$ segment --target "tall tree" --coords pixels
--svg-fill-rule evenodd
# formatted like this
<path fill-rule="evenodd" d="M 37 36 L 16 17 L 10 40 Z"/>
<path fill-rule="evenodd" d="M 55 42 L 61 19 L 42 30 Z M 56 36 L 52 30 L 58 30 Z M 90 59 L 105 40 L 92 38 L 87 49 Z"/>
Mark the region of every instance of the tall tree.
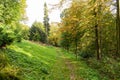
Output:
<path fill-rule="evenodd" d="M 23 19 L 24 16 L 25 18 L 25 10 L 26 4 L 26 0 L 0 0 L 0 21 L 1 21 L 5 24 L 9 24 L 9 25 L 13 23 L 13 22 L 17 22 Z"/>
<path fill-rule="evenodd" d="M 78 51 L 79 46 L 81 37 L 83 36 L 84 32 L 83 28 L 83 24 L 81 24 L 82 20 L 83 20 L 82 13 L 84 9 L 83 6 L 84 6 L 84 2 L 83 1 L 79 1 L 75 0 L 77 1 L 73 1 L 70 6 L 69 8 L 65 9 L 61 15 L 62 21 L 62 25 L 61 30 L 62 34 L 61 38 L 62 38 L 61 40 L 62 46 L 66 48 L 68 50 L 72 49 L 70 50 L 74 51 L 75 56 L 76 54 L 76 59 L 77 57 L 79 52 Z M 81 5 L 79 4 L 82 3 Z"/>
<path fill-rule="evenodd" d="M 112 40 L 114 39 L 110 40 L 111 38 L 108 33 L 108 32 L 112 32 L 110 30 L 114 29 L 114 25 L 113 22 L 115 20 L 111 18 L 113 18 L 112 13 L 110 10 L 111 0 L 72 0 L 71 5 L 71 6 L 66 9 L 65 10 L 63 14 L 61 15 L 62 19 L 62 27 L 63 32 L 66 31 L 71 32 L 70 37 L 70 39 L 74 39 L 72 41 L 72 48 L 73 50 L 73 45 L 76 51 L 75 53 L 77 53 L 77 48 L 81 48 L 84 50 L 82 51 L 87 51 L 89 53 L 96 53 L 97 59 L 100 59 L 103 54 L 103 53 L 107 53 L 109 50 L 113 50 L 113 47 L 109 47 L 109 44 L 110 46 L 112 41 L 112 46 L 114 46 Z M 112 36 L 113 36 L 115 32 L 113 32 Z M 70 45 L 71 47 L 71 42 Z M 107 46 L 104 46 L 105 45 Z"/>
<path fill-rule="evenodd" d="M 14 36 L 14 31 L 16 27 L 17 29 L 17 24 L 15 23 L 18 23 L 22 20 L 25 15 L 26 0 L 0 0 L 0 24 L 1 22 L 0 26 L 1 30 L 0 31 L 0 37 L 1 35 L 0 40 L 0 47 L 4 47 L 8 44 L 12 43 L 13 42 L 15 37 L 18 35 L 15 34 Z"/>
<path fill-rule="evenodd" d="M 95 0 L 94 2 L 94 6 L 96 4 L 98 6 L 94 7 L 94 15 L 96 19 L 95 24 L 95 41 L 96 47 L 97 57 L 98 61 L 101 57 L 101 50 L 99 40 L 99 29 L 97 29 L 101 26 L 99 26 L 99 22 L 97 18 L 99 15 L 99 8 L 100 10 L 99 6 L 100 7 L 97 1 L 98 0 Z"/>
<path fill-rule="evenodd" d="M 107 4 L 111 2 L 108 0 L 100 0 L 102 1 L 98 0 L 88 0 L 91 2 L 89 2 L 91 13 L 92 13 L 91 16 L 94 22 L 94 24 L 92 25 L 94 25 L 95 39 L 95 44 L 97 56 L 98 61 L 101 57 L 102 55 L 102 30 L 103 32 L 102 28 L 104 28 L 101 26 L 105 26 L 106 22 L 104 21 L 107 20 L 102 18 L 105 17 L 106 14 L 107 16 L 110 9 L 108 5 L 110 4 Z"/>
<path fill-rule="evenodd" d="M 120 3 L 119 5 L 120 1 L 118 0 L 116 0 L 117 8 L 117 17 L 116 21 L 117 25 L 116 23 L 117 36 L 116 34 L 117 38 L 117 54 L 120 54 Z"/>
<path fill-rule="evenodd" d="M 38 22 L 34 22 L 30 29 L 30 37 L 29 35 L 30 39 L 30 40 L 37 41 L 44 43 L 46 42 L 46 35 L 44 31 L 44 29 L 42 23 Z"/>
<path fill-rule="evenodd" d="M 47 37 L 48 37 L 50 29 L 49 20 L 48 14 L 48 10 L 46 2 L 44 4 L 44 23 L 43 21 L 45 29 L 45 30 Z"/>

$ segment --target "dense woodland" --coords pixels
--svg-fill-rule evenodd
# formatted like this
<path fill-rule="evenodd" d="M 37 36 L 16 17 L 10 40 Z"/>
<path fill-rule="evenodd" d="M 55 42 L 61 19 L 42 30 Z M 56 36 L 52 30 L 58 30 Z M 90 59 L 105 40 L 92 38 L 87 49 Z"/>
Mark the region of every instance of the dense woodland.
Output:
<path fill-rule="evenodd" d="M 58 48 L 65 52 L 65 54 L 59 54 L 60 52 L 55 53 L 59 55 L 66 55 L 67 57 L 66 53 L 73 56 L 75 61 L 78 61 L 77 65 L 82 61 L 83 62 L 90 68 L 98 72 L 102 78 L 97 78 L 95 79 L 91 77 L 91 78 L 86 75 L 86 79 L 83 75 L 83 79 L 81 78 L 72 79 L 72 78 L 68 79 L 64 77 L 65 78 L 53 78 L 47 77 L 51 74 L 49 74 L 49 69 L 48 71 L 42 67 L 42 70 L 40 69 L 43 73 L 39 74 L 41 76 L 45 73 L 44 77 L 32 78 L 24 79 L 27 80 L 120 80 L 120 5 L 120 1 L 118 0 L 60 0 L 59 4 L 53 5 L 54 9 L 58 8 L 62 10 L 60 17 L 61 17 L 61 22 L 56 22 L 50 23 L 49 20 L 49 12 L 48 8 L 47 3 L 44 3 L 44 13 L 43 22 L 33 21 L 35 22 L 31 25 L 33 26 L 28 26 L 24 23 L 27 19 L 27 17 L 25 9 L 27 7 L 26 2 L 26 0 L 0 0 L 0 80 L 23 80 L 24 76 L 21 76 L 20 72 L 17 73 L 17 69 L 20 68 L 19 65 L 15 66 L 13 66 L 14 61 L 18 61 L 16 57 L 15 59 L 13 54 L 15 53 L 10 51 L 13 47 L 12 45 L 20 46 L 22 48 L 27 48 L 23 45 L 37 46 L 32 44 L 32 43 L 48 47 L 46 46 L 50 46 L 53 47 L 57 49 Z M 35 50 L 37 50 L 33 48 L 33 51 L 32 49 L 30 50 L 26 50 L 26 53 L 33 53 L 31 52 L 38 54 Z M 39 67 L 37 62 L 33 64 L 31 63 L 35 61 L 40 61 L 36 59 L 37 60 L 33 60 L 30 64 L 35 65 Z M 38 50 L 36 51 L 38 51 L 43 48 L 38 46 L 37 45 Z M 58 67 L 54 66 L 57 72 Z M 28 43 L 24 41 L 30 41 L 31 43 Z M 81 66 L 76 66 L 80 69 Z M 51 48 L 50 49 L 54 51 L 54 50 L 55 49 Z M 48 54 L 50 52 L 46 52 L 44 53 Z M 79 76 L 83 74 L 81 73 L 80 72 Z M 10 58 L 10 56 L 13 56 L 13 58 Z M 62 63 L 61 66 L 60 67 L 64 66 Z M 61 65 L 57 63 L 56 65 Z M 62 59 L 58 59 L 59 61 Z M 53 65 L 53 63 L 50 64 Z M 19 54 L 18 52 L 17 55 Z"/>

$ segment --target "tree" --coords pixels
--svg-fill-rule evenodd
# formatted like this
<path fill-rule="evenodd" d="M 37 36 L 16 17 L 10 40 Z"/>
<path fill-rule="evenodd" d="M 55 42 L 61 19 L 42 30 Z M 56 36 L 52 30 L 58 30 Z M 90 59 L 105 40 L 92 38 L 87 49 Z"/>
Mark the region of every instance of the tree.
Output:
<path fill-rule="evenodd" d="M 11 25 L 10 24 L 20 21 L 21 20 L 22 20 L 25 15 L 25 14 L 26 0 L 0 0 L 0 7 L 1 5 L 0 10 L 0 14 L 1 12 L 0 17 L 0 21 L 2 21 L 2 23 L 7 24 Z"/>
<path fill-rule="evenodd" d="M 94 25 L 95 39 L 95 45 L 97 56 L 98 61 L 100 59 L 101 59 L 103 51 L 102 53 L 103 49 L 102 45 L 103 47 L 102 43 L 103 45 L 102 40 L 104 42 L 102 38 L 103 36 L 103 32 L 102 31 L 106 28 L 106 26 L 105 28 L 106 24 L 112 23 L 111 22 L 107 20 L 108 18 L 108 17 L 105 15 L 110 15 L 109 17 L 110 19 L 111 15 L 110 9 L 109 5 L 110 7 L 111 1 L 109 0 L 101 0 L 103 1 L 95 0 L 89 0 L 88 4 L 89 6 L 88 11 L 86 11 L 87 13 L 85 14 L 88 14 L 89 13 L 88 17 L 92 17 L 90 18 L 93 19 L 93 23 L 92 25 Z M 92 21 L 92 20 L 89 19 L 89 21 Z M 106 19 L 104 17 L 107 17 Z M 109 13 L 110 13 L 110 14 L 107 14 Z M 104 25 L 104 29 L 103 28 Z M 90 13 L 89 12 L 90 10 Z"/>
<path fill-rule="evenodd" d="M 65 9 L 61 15 L 62 21 L 62 23 L 61 34 L 62 32 L 61 37 L 62 35 L 61 40 L 62 45 L 66 47 L 67 51 L 68 50 L 72 49 L 70 50 L 74 51 L 75 56 L 76 54 L 76 59 L 78 55 L 78 48 L 80 47 L 78 47 L 80 43 L 80 39 L 83 35 L 84 34 L 84 30 L 82 29 L 81 20 L 82 22 L 82 17 L 81 13 L 83 12 L 84 8 L 82 8 L 84 4 L 81 4 L 81 6 L 79 6 L 79 3 L 83 1 L 73 1 L 71 4 L 71 6 L 69 8 Z"/>
<path fill-rule="evenodd" d="M 29 35 L 30 38 L 28 39 L 35 41 L 39 41 L 45 43 L 46 41 L 46 36 L 42 23 L 38 22 L 34 22 L 31 28 L 30 29 L 30 37 Z"/>
<path fill-rule="evenodd" d="M 54 46 L 60 46 L 60 33 L 59 28 L 60 30 L 59 23 L 51 23 L 50 27 L 51 25 L 50 30 L 49 39 L 49 43 Z"/>
<path fill-rule="evenodd" d="M 117 25 L 116 23 L 116 31 L 117 29 L 116 33 L 117 31 L 116 37 L 117 35 L 117 54 L 120 54 L 120 3 L 119 5 L 120 1 L 118 0 L 116 0 L 117 8 L 117 14 L 116 12 L 117 16 L 115 17 L 117 17 L 116 21 Z"/>
<path fill-rule="evenodd" d="M 48 39 L 48 37 L 50 29 L 49 21 L 48 12 L 47 4 L 45 2 L 44 5 L 44 23 L 43 21 L 45 29 L 45 31 Z"/>
<path fill-rule="evenodd" d="M 61 32 L 61 40 L 60 38 L 61 42 L 60 40 L 60 46 L 68 51 L 69 51 L 71 44 L 71 36 L 68 31 L 63 31 L 65 32 Z"/>
<path fill-rule="evenodd" d="M 8 44 L 10 44 L 15 40 L 10 36 L 13 36 L 15 28 L 17 27 L 16 24 L 20 22 L 25 15 L 26 0 L 0 0 L 0 22 L 1 26 L 0 24 L 1 30 L 0 34 L 1 33 L 0 35 L 1 37 L 0 41 L 1 40 L 0 42 L 5 46 Z M 4 42 L 5 41 L 7 42 Z"/>
<path fill-rule="evenodd" d="M 70 39 L 72 39 L 72 43 L 71 41 L 70 46 L 72 46 L 72 49 L 75 49 L 75 53 L 77 52 L 76 50 L 82 49 L 80 50 L 82 53 L 82 50 L 88 52 L 86 53 L 91 53 L 92 56 L 94 52 L 95 54 L 96 52 L 96 56 L 98 60 L 101 59 L 102 55 L 105 55 L 102 53 L 107 53 L 110 51 L 108 50 L 113 50 L 115 48 L 115 44 L 114 39 L 111 40 L 111 38 L 108 33 L 109 33 L 111 34 L 112 38 L 115 38 L 115 33 L 116 32 L 112 31 L 113 33 L 112 35 L 110 32 L 112 29 L 113 31 L 115 29 L 114 24 L 114 16 L 113 16 L 111 11 L 110 10 L 110 6 L 112 1 L 108 0 L 101 0 L 103 1 L 95 0 L 72 0 L 71 5 L 66 9 L 65 10 L 61 15 L 62 19 L 62 33 L 67 32 L 71 33 L 70 34 Z M 109 46 L 111 43 L 112 41 L 112 47 L 109 47 Z M 76 48 L 75 46 L 76 44 Z M 105 45 L 107 46 L 104 46 Z"/>
<path fill-rule="evenodd" d="M 6 45 L 9 45 L 14 41 L 15 37 L 13 30 L 11 29 L 8 30 L 9 27 L 5 26 L 4 24 L 0 24 L 0 48 L 6 47 Z"/>
<path fill-rule="evenodd" d="M 101 59 L 101 50 L 99 40 L 99 29 L 97 29 L 101 26 L 99 26 L 99 22 L 97 18 L 99 15 L 99 11 L 101 10 L 98 10 L 102 7 L 101 6 L 97 1 L 98 0 L 96 0 L 92 3 L 95 5 L 97 5 L 97 6 L 93 8 L 93 13 L 94 11 L 93 15 L 94 15 L 96 19 L 95 24 L 95 40 L 96 48 L 97 58 L 98 60 Z"/>
<path fill-rule="evenodd" d="M 28 40 L 29 38 L 29 27 L 27 25 L 20 23 L 16 24 L 17 27 L 14 29 L 14 32 L 16 36 L 16 40 L 17 42 L 21 42 L 22 40 L 23 39 Z"/>
<path fill-rule="evenodd" d="M 29 40 L 29 30 L 30 30 L 29 26 L 25 25 L 26 24 L 21 24 L 22 29 L 21 32 L 22 38 L 26 40 Z"/>

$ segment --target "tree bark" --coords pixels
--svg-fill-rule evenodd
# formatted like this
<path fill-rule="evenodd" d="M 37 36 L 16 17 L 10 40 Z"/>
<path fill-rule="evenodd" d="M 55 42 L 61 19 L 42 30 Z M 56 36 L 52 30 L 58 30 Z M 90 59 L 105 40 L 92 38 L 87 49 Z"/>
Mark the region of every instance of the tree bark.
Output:
<path fill-rule="evenodd" d="M 77 38 L 76 36 L 75 43 L 75 48 L 76 60 L 78 57 L 77 50 L 78 44 L 77 46 L 78 42 Z"/>
<path fill-rule="evenodd" d="M 96 48 L 97 56 L 97 60 L 100 60 L 100 50 L 99 43 L 98 30 L 98 25 L 96 23 L 95 28 L 95 36 L 96 40 L 95 38 Z"/>
<path fill-rule="evenodd" d="M 99 34 L 100 29 L 99 31 L 100 26 L 99 22 L 97 18 L 99 15 L 100 17 L 99 12 L 100 10 L 101 12 L 100 8 L 96 13 L 95 9 L 101 7 L 100 3 L 99 5 L 98 3 L 96 8 L 95 6 L 94 13 L 96 19 L 95 24 L 95 42 L 96 48 L 97 60 L 100 60 L 101 58 L 101 45 L 100 47 L 101 43 L 101 31 Z M 95 0 L 97 1 L 99 0 Z M 99 36 L 100 34 L 100 38 Z"/>
<path fill-rule="evenodd" d="M 117 12 L 116 16 L 117 14 L 116 23 L 116 31 L 117 43 L 117 55 L 120 55 L 120 12 L 119 8 L 120 10 L 119 0 L 116 0 L 117 8 Z"/>

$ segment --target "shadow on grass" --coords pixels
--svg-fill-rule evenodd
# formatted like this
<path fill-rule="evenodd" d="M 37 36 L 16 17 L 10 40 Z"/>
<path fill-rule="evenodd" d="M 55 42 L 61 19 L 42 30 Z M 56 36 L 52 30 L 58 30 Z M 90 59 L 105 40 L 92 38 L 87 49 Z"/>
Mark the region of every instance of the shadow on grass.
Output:
<path fill-rule="evenodd" d="M 12 64 L 11 66 L 9 59 L 8 61 L 8 56 L 7 58 L 5 51 L 6 53 L 6 49 L 0 49 L 0 80 L 21 80 L 21 78 L 15 74 L 18 72 L 17 69 L 13 68 Z"/>
<path fill-rule="evenodd" d="M 5 53 L 9 60 L 9 64 L 15 66 L 13 67 L 17 67 L 19 70 L 16 75 L 20 76 L 20 77 L 25 79 L 26 80 L 41 80 L 45 79 L 46 76 L 49 75 L 50 71 L 51 73 L 51 68 L 54 63 L 56 60 L 56 49 L 52 47 L 48 46 L 42 46 L 35 44 L 25 41 L 25 42 L 20 43 L 16 43 L 10 46 L 8 46 L 8 47 L 5 51 Z"/>
<path fill-rule="evenodd" d="M 38 80 L 45 77 L 45 75 L 48 75 L 50 71 L 49 66 L 50 65 L 45 64 L 47 63 L 42 62 L 40 58 L 37 58 L 31 55 L 31 56 L 25 54 L 26 51 L 22 50 L 23 51 L 17 51 L 13 49 L 8 48 L 2 51 L 2 52 L 7 56 L 6 61 L 8 57 L 8 61 L 7 62 L 9 66 L 13 66 L 12 70 L 10 67 L 11 70 L 9 70 L 9 68 L 6 64 L 5 66 L 0 72 L 0 80 L 21 80 L 21 78 L 24 79 L 22 78 L 29 80 L 29 79 L 34 80 Z M 16 68 L 20 69 L 17 71 L 14 69 Z M 18 76 L 20 77 L 17 77 Z"/>

